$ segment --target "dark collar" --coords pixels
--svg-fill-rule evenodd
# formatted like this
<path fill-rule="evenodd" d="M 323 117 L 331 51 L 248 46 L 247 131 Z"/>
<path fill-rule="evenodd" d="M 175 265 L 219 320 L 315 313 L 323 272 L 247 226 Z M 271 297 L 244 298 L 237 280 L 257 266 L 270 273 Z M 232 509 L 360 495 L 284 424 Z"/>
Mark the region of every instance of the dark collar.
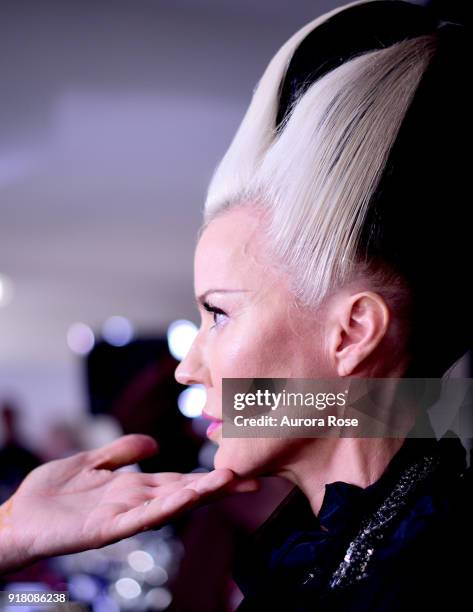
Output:
<path fill-rule="evenodd" d="M 460 440 L 449 431 L 441 440 L 436 440 L 432 430 L 432 438 L 407 438 L 392 459 L 381 477 L 374 483 L 366 488 L 340 481 L 326 484 L 324 498 L 318 516 L 314 515 L 309 501 L 299 488 L 295 487 L 277 507 L 266 521 L 252 534 L 238 538 L 233 575 L 242 592 L 246 595 L 258 590 L 265 581 L 274 583 L 280 569 L 282 575 L 290 581 L 292 572 L 300 576 L 301 567 L 308 566 L 319 558 L 330 560 L 330 556 L 336 556 L 359 526 L 361 519 L 375 509 L 391 490 L 403 469 L 425 455 L 440 457 L 440 467 L 436 474 L 435 483 L 425 492 L 425 496 L 434 495 L 432 487 L 443 489 L 452 479 L 452 473 L 461 474 L 466 468 L 465 451 Z"/>

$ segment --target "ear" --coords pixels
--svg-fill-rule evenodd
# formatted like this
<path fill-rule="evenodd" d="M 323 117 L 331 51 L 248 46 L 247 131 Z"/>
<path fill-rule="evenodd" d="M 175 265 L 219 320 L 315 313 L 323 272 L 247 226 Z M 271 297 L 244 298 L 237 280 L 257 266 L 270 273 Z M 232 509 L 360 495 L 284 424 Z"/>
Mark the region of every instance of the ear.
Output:
<path fill-rule="evenodd" d="M 375 292 L 365 291 L 350 295 L 344 294 L 338 296 L 330 311 L 328 335 L 328 343 L 329 356 L 339 376 L 349 376 L 374 351 L 385 335 L 389 325 L 390 317 L 389 310 L 383 298 Z"/>

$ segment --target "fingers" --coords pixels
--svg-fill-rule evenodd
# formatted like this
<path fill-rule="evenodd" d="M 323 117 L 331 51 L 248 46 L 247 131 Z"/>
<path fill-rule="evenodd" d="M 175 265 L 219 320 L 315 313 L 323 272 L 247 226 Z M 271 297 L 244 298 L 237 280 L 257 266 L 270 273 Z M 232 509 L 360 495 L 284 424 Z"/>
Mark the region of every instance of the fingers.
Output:
<path fill-rule="evenodd" d="M 210 472 L 205 471 L 203 472 L 193 472 L 184 474 L 176 472 L 163 472 L 142 474 L 143 478 L 146 478 L 147 484 L 151 486 L 161 486 L 171 482 L 190 483 L 199 480 L 208 478 L 209 474 L 220 473 L 222 469 L 217 470 L 213 470 Z M 234 474 L 229 470 L 225 469 L 225 473 Z"/>
<path fill-rule="evenodd" d="M 208 473 L 197 473 L 182 475 L 180 480 L 175 479 L 156 487 L 150 487 L 146 494 L 147 500 L 143 503 L 143 493 L 137 495 L 138 502 L 136 506 L 121 513 L 117 518 L 115 526 L 111 521 L 108 525 L 108 534 L 107 541 L 128 537 L 138 532 L 159 527 L 204 500 L 220 495 L 225 495 L 235 492 L 243 492 L 257 490 L 260 484 L 258 479 L 250 479 L 235 481 L 235 475 L 230 469 L 218 469 Z M 153 497 L 153 488 L 155 492 Z"/>
<path fill-rule="evenodd" d="M 251 492 L 259 490 L 261 485 L 260 479 L 254 478 L 236 478 L 234 473 L 230 469 L 223 468 L 214 470 L 210 472 L 195 472 L 184 474 L 171 472 L 154 474 L 147 474 L 135 475 L 143 478 L 143 482 L 149 486 L 157 486 L 161 487 L 172 483 L 178 485 L 184 483 L 197 491 L 212 490 L 223 488 L 226 493 Z M 196 485 L 201 480 L 202 484 Z"/>
<path fill-rule="evenodd" d="M 239 493 L 256 492 L 261 488 L 261 481 L 256 478 L 249 478 L 247 479 L 235 479 L 224 486 L 210 493 L 208 497 L 207 501 L 216 501 L 233 494 Z"/>
<path fill-rule="evenodd" d="M 201 495 L 213 492 L 229 484 L 235 477 L 234 473 L 228 469 L 218 469 L 206 474 L 202 478 L 194 480 L 187 484 L 186 487 L 192 489 Z"/>
<path fill-rule="evenodd" d="M 216 469 L 206 474 L 198 474 L 204 477 L 202 480 L 193 480 L 188 486 L 201 493 L 208 492 L 216 492 L 220 490 L 224 493 L 249 492 L 260 490 L 261 482 L 258 478 L 237 478 L 234 472 L 226 468 Z"/>
<path fill-rule="evenodd" d="M 158 449 L 158 445 L 156 441 L 149 436 L 138 434 L 131 434 L 122 437 L 103 447 L 86 453 L 86 463 L 95 468 L 113 470 L 131 464 L 149 457 L 155 454 Z"/>
<path fill-rule="evenodd" d="M 211 493 L 224 487 L 230 483 L 235 476 L 231 470 L 221 470 L 215 470 L 209 473 L 195 473 L 182 475 L 177 479 L 169 479 L 160 482 L 157 486 L 151 487 L 148 486 L 148 493 L 150 501 L 164 501 L 175 494 L 175 493 L 184 489 L 194 491 L 201 496 Z"/>
<path fill-rule="evenodd" d="M 158 473 L 143 473 L 142 476 L 146 479 L 148 486 L 161 486 L 173 482 L 179 482 L 184 483 L 191 482 L 204 476 L 208 473 L 207 472 L 203 473 L 199 472 L 184 474 L 176 472 L 160 472 Z"/>
<path fill-rule="evenodd" d="M 121 472 L 112 473 L 105 471 L 108 482 L 108 493 L 111 499 L 118 501 L 126 500 L 130 509 L 141 496 L 141 501 L 157 499 L 164 499 L 183 488 L 188 487 L 202 495 L 223 487 L 230 483 L 234 478 L 233 471 L 225 469 L 226 470 L 215 470 L 211 472 L 183 474 L 172 472 L 165 472 L 156 474 Z"/>
<path fill-rule="evenodd" d="M 125 538 L 146 530 L 159 527 L 178 515 L 194 506 L 200 500 L 200 494 L 192 489 L 186 488 L 182 488 L 177 491 L 168 495 L 164 498 L 157 498 L 146 501 L 146 505 L 142 503 L 138 506 L 127 511 L 120 516 L 116 527 L 112 524 L 108 527 L 113 529 L 113 533 L 108 534 L 106 541 L 121 539 Z"/>
<path fill-rule="evenodd" d="M 255 477 L 250 479 L 246 479 L 238 480 L 231 482 L 225 487 L 225 491 L 228 491 L 229 493 L 246 492 L 253 492 L 258 491 L 261 487 L 261 481 Z"/>
<path fill-rule="evenodd" d="M 234 477 L 234 473 L 227 469 L 222 469 L 203 474 L 199 473 L 194 475 L 203 477 L 188 482 L 183 486 L 184 482 L 179 483 L 181 487 L 177 491 L 173 490 L 178 483 L 174 482 L 168 484 L 168 491 L 165 496 L 161 494 L 150 500 L 145 504 L 128 512 L 122 519 L 122 526 L 134 529 L 133 534 L 137 531 L 155 527 L 168 521 L 184 511 L 197 504 L 201 499 L 228 484 Z"/>

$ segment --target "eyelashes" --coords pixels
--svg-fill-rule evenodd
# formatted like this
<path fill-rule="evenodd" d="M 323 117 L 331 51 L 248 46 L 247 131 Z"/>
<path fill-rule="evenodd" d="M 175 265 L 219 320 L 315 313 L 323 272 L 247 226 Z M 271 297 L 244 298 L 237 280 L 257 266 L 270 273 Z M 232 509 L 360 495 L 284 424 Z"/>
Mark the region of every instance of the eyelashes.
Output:
<path fill-rule="evenodd" d="M 219 324 L 216 318 L 218 314 L 219 315 L 226 316 L 228 315 L 221 309 L 215 306 L 214 306 L 208 302 L 204 302 L 203 305 L 204 309 L 209 312 L 213 314 L 214 326 L 218 325 Z"/>

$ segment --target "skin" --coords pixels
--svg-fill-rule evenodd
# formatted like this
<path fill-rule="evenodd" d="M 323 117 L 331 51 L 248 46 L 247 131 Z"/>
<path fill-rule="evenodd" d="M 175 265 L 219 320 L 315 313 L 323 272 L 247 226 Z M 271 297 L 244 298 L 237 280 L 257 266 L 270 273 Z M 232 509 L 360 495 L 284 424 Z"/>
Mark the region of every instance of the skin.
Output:
<path fill-rule="evenodd" d="M 219 447 L 215 457 L 215 470 L 209 473 L 180 474 L 176 473 L 143 474 L 117 471 L 120 467 L 137 462 L 155 453 L 157 448 L 153 438 L 141 435 L 125 436 L 105 447 L 48 463 L 32 471 L 11 498 L 0 507 L 0 572 L 13 571 L 43 557 L 97 548 L 166 522 L 180 513 L 200 503 L 238 492 L 250 492 L 260 489 L 262 475 L 281 476 L 300 487 L 307 496 L 315 513 L 320 509 L 326 483 L 340 480 L 364 486 L 376 481 L 404 440 L 331 438 L 321 439 L 222 439 L 220 427 L 211 434 Z M 256 206 L 247 205 L 233 208 L 215 218 L 204 231 L 197 246 L 195 257 L 195 291 L 219 309 L 217 313 L 207 312 L 199 296 L 199 308 L 202 318 L 200 330 L 187 356 L 176 369 L 176 379 L 183 384 L 203 384 L 207 391 L 206 412 L 218 419 L 222 417 L 221 389 L 223 377 L 273 377 L 326 378 L 346 376 L 401 377 L 408 363 L 401 349 L 400 328 L 382 297 L 370 288 L 369 278 L 362 278 L 332 294 L 317 311 L 301 306 L 293 297 L 288 279 L 271 262 L 262 229 L 263 214 Z"/>
<path fill-rule="evenodd" d="M 173 517 L 203 501 L 238 492 L 253 491 L 260 487 L 258 481 L 238 479 L 229 469 L 220 469 L 207 473 L 182 474 L 168 472 L 155 474 L 115 471 L 120 467 L 134 463 L 152 455 L 157 451 L 157 443 L 150 436 L 132 434 L 123 437 L 104 447 L 47 463 L 34 470 L 27 476 L 13 496 L 0 507 L 0 573 L 11 572 L 44 557 L 97 548 L 167 522 Z"/>
<path fill-rule="evenodd" d="M 288 278 L 277 269 L 268 257 L 268 247 L 263 231 L 264 213 L 254 205 L 248 204 L 234 207 L 216 216 L 203 231 L 196 248 L 194 271 L 195 292 L 201 317 L 201 326 L 190 350 L 175 372 L 176 379 L 184 385 L 203 384 L 207 393 L 205 413 L 222 420 L 222 378 L 240 377 L 329 378 L 345 376 L 370 377 L 400 377 L 407 367 L 407 360 L 401 351 L 396 320 L 382 297 L 370 288 L 369 278 L 362 278 L 331 295 L 317 311 L 300 305 L 293 297 Z M 209 435 L 219 445 L 214 459 L 216 469 L 230 469 L 241 477 L 282 476 L 301 488 L 308 498 L 315 513 L 319 511 L 323 498 L 325 484 L 339 480 L 365 487 L 377 480 L 402 443 L 402 439 L 329 438 L 317 439 L 223 438 L 220 426 Z M 205 301 L 218 311 L 209 313 Z"/>

